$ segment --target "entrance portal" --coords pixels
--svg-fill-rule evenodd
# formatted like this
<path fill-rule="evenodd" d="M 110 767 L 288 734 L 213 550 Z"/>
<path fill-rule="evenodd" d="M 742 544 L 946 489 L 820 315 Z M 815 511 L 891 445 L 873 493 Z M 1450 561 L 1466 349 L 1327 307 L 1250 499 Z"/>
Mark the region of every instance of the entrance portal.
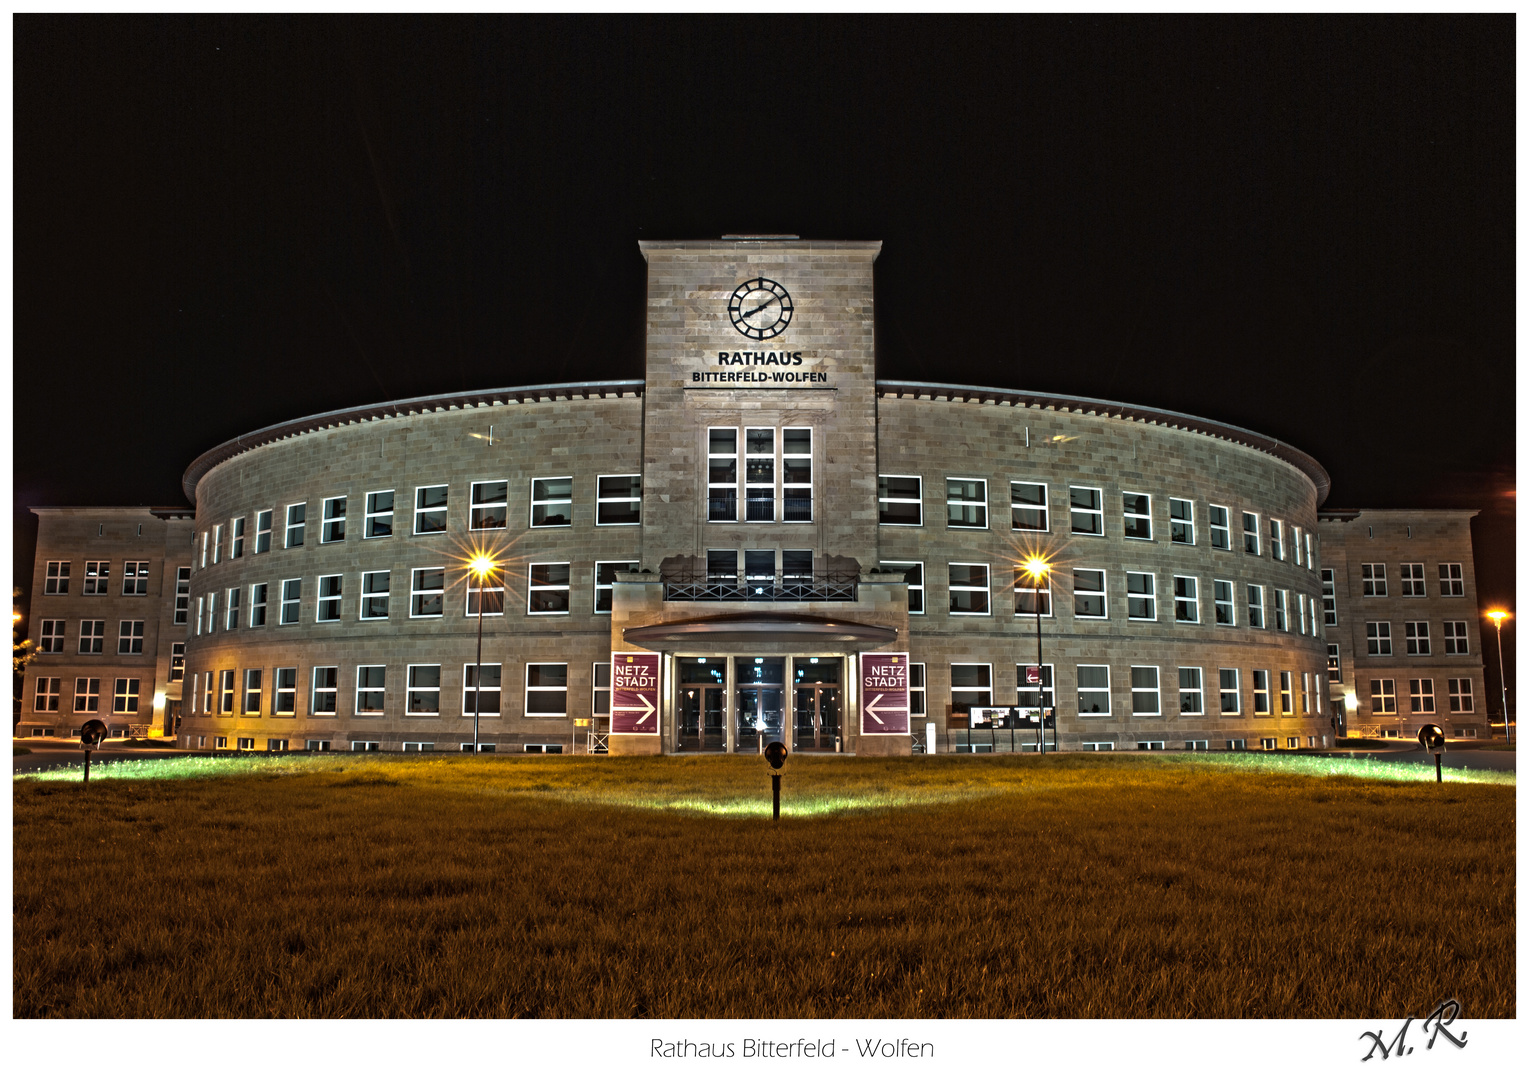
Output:
<path fill-rule="evenodd" d="M 841 661 L 837 658 L 814 658 L 797 658 L 793 666 L 794 712 L 793 749 L 797 751 L 837 750 L 836 742 L 840 733 L 840 717 L 842 697 L 841 676 Z"/>
<path fill-rule="evenodd" d="M 726 751 L 725 658 L 708 662 L 703 659 L 681 658 L 679 662 L 680 700 L 677 749 L 681 751 Z"/>
<path fill-rule="evenodd" d="M 784 740 L 783 720 L 785 657 L 739 657 L 735 659 L 736 711 L 736 727 L 734 749 L 739 752 L 758 753 L 772 741 Z"/>

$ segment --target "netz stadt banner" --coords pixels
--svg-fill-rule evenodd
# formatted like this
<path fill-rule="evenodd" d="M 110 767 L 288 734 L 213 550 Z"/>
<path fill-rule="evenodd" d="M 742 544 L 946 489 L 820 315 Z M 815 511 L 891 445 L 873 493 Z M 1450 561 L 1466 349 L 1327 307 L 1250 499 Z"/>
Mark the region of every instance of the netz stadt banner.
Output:
<path fill-rule="evenodd" d="M 660 654 L 648 652 L 611 653 L 611 733 L 616 734 L 659 734 L 659 688 Z"/>
<path fill-rule="evenodd" d="M 910 733 L 909 718 L 910 691 L 908 653 L 860 653 L 861 703 L 861 735 L 906 735 Z"/>

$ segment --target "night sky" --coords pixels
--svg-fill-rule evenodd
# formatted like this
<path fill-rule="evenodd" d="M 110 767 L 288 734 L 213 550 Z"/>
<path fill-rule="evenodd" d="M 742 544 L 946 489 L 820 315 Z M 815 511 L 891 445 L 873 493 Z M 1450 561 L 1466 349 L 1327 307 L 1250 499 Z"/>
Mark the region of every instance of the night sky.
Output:
<path fill-rule="evenodd" d="M 885 242 L 876 270 L 880 376 L 1079 394 L 1170 408 L 1250 427 L 1311 452 L 1334 478 L 1328 507 L 1473 507 L 1481 601 L 1511 602 L 1514 583 L 1514 24 L 1511 16 L 1479 18 L 550 18 L 16 17 L 14 25 L 14 567 L 18 583 L 30 583 L 37 504 L 184 505 L 180 476 L 197 454 L 245 431 L 315 412 L 414 395 L 643 374 L 644 265 L 636 241 L 760 231 Z"/>

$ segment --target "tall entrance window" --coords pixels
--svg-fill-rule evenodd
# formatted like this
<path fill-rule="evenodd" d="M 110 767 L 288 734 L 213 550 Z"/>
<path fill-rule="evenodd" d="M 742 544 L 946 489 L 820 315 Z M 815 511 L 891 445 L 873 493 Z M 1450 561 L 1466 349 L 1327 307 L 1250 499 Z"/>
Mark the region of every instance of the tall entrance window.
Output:
<path fill-rule="evenodd" d="M 841 662 L 840 658 L 796 657 L 793 664 L 794 718 L 793 749 L 797 751 L 834 750 L 841 731 L 842 692 L 841 677 Z"/>
<path fill-rule="evenodd" d="M 726 717 L 725 694 L 726 658 L 700 658 L 679 658 L 679 702 L 678 749 L 682 751 L 723 751 L 726 746 Z"/>
<path fill-rule="evenodd" d="M 736 714 L 735 751 L 757 753 L 772 741 L 784 741 L 783 717 L 785 657 L 739 657 L 735 659 Z"/>

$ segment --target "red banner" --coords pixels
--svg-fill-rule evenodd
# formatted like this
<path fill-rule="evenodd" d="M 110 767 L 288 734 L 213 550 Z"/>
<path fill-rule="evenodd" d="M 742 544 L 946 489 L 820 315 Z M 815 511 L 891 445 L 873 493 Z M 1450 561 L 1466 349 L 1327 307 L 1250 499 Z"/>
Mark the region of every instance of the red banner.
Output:
<path fill-rule="evenodd" d="M 910 689 L 908 653 L 861 653 L 860 660 L 861 694 L 860 699 L 861 735 L 908 735 L 910 731 Z"/>
<path fill-rule="evenodd" d="M 612 653 L 611 664 L 611 733 L 659 735 L 659 688 L 660 654 L 646 652 Z"/>

